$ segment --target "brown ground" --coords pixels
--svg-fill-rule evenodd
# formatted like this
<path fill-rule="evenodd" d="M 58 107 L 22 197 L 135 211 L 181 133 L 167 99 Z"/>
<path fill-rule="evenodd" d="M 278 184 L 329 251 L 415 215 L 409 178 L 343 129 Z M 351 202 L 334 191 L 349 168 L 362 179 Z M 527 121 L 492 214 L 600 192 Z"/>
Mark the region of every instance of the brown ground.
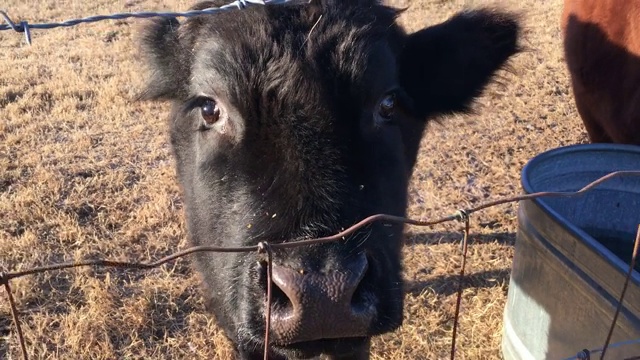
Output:
<path fill-rule="evenodd" d="M 26 46 L 21 35 L 6 31 L 0 34 L 0 264 L 12 270 L 67 260 L 96 257 L 126 260 L 156 259 L 185 247 L 182 207 L 174 177 L 164 122 L 167 106 L 135 103 L 128 100 L 142 80 L 131 39 L 142 19 L 85 24 L 72 28 L 33 32 L 34 46 Z M 527 161 L 540 152 L 563 145 L 586 142 L 585 133 L 575 111 L 561 50 L 559 23 L 561 0 L 526 2 L 511 0 L 501 2 L 522 13 L 528 30 L 525 44 L 531 50 L 514 59 L 515 74 L 505 74 L 502 85 L 493 85 L 477 105 L 479 115 L 451 117 L 442 125 L 434 124 L 427 135 L 412 186 L 410 215 L 415 218 L 435 218 L 491 199 L 520 194 L 520 171 Z M 204 312 L 196 280 L 184 259 L 147 273 L 87 269 L 56 272 L 23 278 L 12 283 L 23 322 L 28 349 L 32 359 L 228 358 L 229 351 L 218 329 Z M 410 228 L 406 253 L 406 276 L 408 283 L 404 326 L 398 332 L 376 339 L 373 359 L 448 359 L 455 302 L 456 277 L 461 259 L 459 242 L 461 225 L 456 223 L 431 228 Z M 500 359 L 502 314 L 506 296 L 516 224 L 516 204 L 485 210 L 472 217 L 472 236 L 460 322 L 457 359 Z M 123 11 L 187 9 L 190 0 L 68 1 L 5 0 L 4 6 L 13 18 L 39 22 Z M 446 18 L 456 11 L 488 1 L 398 1 L 412 5 L 402 20 L 411 29 Z M 0 358 L 19 359 L 19 350 L 4 293 L 0 302 Z"/>

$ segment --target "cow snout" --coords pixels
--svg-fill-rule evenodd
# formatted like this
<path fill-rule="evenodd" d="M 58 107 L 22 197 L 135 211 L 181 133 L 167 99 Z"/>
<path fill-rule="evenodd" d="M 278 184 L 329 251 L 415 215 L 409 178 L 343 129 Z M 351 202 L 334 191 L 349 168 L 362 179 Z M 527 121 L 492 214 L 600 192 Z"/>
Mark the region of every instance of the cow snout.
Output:
<path fill-rule="evenodd" d="M 332 266 L 330 270 L 313 272 L 302 269 L 296 269 L 274 263 L 272 268 L 273 294 L 271 330 L 276 344 L 283 345 L 322 339 L 367 336 L 371 323 L 376 315 L 376 300 L 372 292 L 368 291 L 363 281 L 370 271 L 366 255 L 362 254 L 355 257 L 349 257 L 337 266 Z"/>

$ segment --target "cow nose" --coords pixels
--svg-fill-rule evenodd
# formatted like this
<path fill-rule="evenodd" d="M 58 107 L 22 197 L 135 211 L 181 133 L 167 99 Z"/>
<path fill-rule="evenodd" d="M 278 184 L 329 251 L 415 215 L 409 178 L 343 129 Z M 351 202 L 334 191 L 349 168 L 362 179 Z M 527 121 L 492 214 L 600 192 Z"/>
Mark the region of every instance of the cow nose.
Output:
<path fill-rule="evenodd" d="M 369 270 L 369 265 L 365 254 L 349 257 L 337 266 L 332 266 L 331 270 L 322 272 L 310 272 L 275 264 L 272 265 L 273 297 L 274 301 L 272 306 L 271 329 L 274 336 L 274 342 L 283 345 L 299 342 L 330 338 L 355 337 L 366 336 L 372 321 L 376 314 L 375 299 L 372 293 L 366 290 L 362 281 Z"/>

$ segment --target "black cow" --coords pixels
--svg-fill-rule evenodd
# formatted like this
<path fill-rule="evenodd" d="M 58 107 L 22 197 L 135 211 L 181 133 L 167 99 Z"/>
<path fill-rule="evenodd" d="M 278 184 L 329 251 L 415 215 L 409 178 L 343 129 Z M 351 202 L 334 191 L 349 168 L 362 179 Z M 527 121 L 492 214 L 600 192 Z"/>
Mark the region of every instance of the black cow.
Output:
<path fill-rule="evenodd" d="M 140 98 L 171 101 L 170 137 L 185 205 L 188 235 L 194 245 L 240 246 L 292 241 L 333 234 L 372 214 L 381 213 L 404 216 L 407 205 L 407 188 L 428 118 L 466 111 L 511 56 L 519 52 L 519 20 L 515 15 L 490 9 L 461 12 L 446 22 L 407 35 L 396 22 L 400 11 L 371 0 L 324 0 L 252 7 L 189 18 L 181 24 L 175 19 L 154 20 L 144 31 L 142 47 L 153 73 Z M 274 252 L 271 359 L 316 357 L 368 359 L 370 337 L 392 331 L 401 325 L 403 316 L 403 288 L 401 258 L 403 225 L 375 223 L 337 243 Z M 203 278 L 212 311 L 243 359 L 261 358 L 264 344 L 266 273 L 264 258 L 256 261 L 256 254 L 206 254 L 196 256 L 197 267 Z M 193 9 L 222 6 L 224 2 L 210 1 L 197 4 Z"/>

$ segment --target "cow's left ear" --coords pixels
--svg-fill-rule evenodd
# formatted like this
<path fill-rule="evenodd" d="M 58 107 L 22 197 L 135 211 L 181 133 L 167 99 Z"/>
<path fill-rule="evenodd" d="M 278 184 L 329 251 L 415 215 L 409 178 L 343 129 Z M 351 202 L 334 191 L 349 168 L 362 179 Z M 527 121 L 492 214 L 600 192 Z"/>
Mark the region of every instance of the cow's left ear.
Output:
<path fill-rule="evenodd" d="M 446 22 L 409 34 L 400 56 L 399 63 L 400 83 L 413 101 L 413 110 L 417 112 L 417 116 L 425 118 L 442 114 L 468 111 L 473 100 L 479 96 L 498 70 L 502 69 L 509 58 L 521 50 L 517 43 L 521 31 L 517 15 L 488 9 L 481 9 L 470 11 L 460 12 Z"/>

